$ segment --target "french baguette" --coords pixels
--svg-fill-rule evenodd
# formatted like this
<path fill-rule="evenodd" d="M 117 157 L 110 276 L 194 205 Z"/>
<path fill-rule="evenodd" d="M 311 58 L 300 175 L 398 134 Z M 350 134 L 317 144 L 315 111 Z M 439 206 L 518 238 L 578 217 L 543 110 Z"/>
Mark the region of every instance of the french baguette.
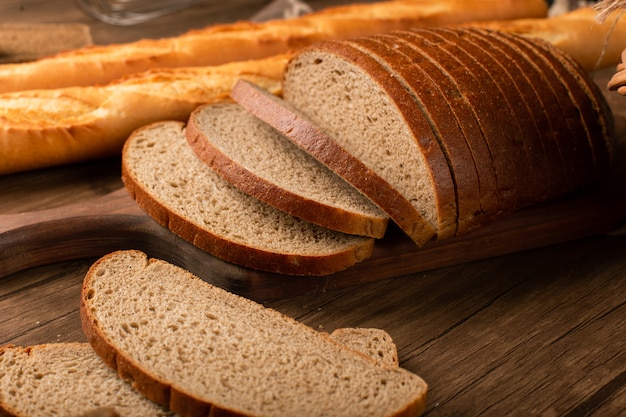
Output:
<path fill-rule="evenodd" d="M 584 7 L 556 16 L 548 18 L 526 18 L 507 21 L 502 20 L 494 21 L 468 22 L 460 25 L 496 30 L 531 37 L 539 37 L 566 52 L 578 62 L 588 72 L 615 65 L 619 62 L 621 53 L 624 48 L 624 39 L 626 39 L 626 18 L 619 19 L 621 13 L 617 11 L 610 13 L 602 23 L 596 20 L 597 13 L 592 7 Z"/>
<path fill-rule="evenodd" d="M 157 67 L 212 66 L 234 61 L 256 59 L 287 52 L 322 39 L 352 37 L 404 28 L 458 23 L 472 20 L 505 19 L 547 16 L 547 6 L 543 0 L 442 0 L 435 2 L 408 0 L 358 4 L 333 7 L 294 19 L 276 20 L 261 23 L 241 22 L 208 26 L 204 29 L 193 30 L 175 37 L 158 39 L 143 39 L 132 43 L 93 46 L 63 53 L 28 63 L 0 65 L 0 92 L 35 89 L 104 84 L 128 74 L 140 72 Z"/>
<path fill-rule="evenodd" d="M 289 54 L 284 54 L 258 60 L 231 63 L 218 66 L 155 70 L 129 76 L 104 86 L 73 87 L 49 90 L 31 90 L 0 95 L 0 175 L 64 164 L 119 154 L 124 142 L 134 130 L 146 124 L 164 119 L 186 121 L 191 112 L 200 104 L 220 101 L 228 97 L 232 88 L 238 79 L 246 79 L 261 84 L 277 94 L 280 90 L 280 82 Z"/>

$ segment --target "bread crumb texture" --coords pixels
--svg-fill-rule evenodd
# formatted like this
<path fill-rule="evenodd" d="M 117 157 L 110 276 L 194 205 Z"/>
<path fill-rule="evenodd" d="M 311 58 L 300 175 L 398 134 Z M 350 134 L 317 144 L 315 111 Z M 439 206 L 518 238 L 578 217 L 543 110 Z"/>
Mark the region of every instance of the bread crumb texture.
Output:
<path fill-rule="evenodd" d="M 138 252 L 120 252 L 99 260 L 86 285 L 91 291 L 85 302 L 91 321 L 96 322 L 110 346 L 130 360 L 133 366 L 156 379 L 206 403 L 247 415 L 281 416 L 290 415 L 325 416 L 361 416 L 391 415 L 422 401 L 427 386 L 418 376 L 396 367 L 380 367 L 374 361 L 332 341 L 329 337 L 261 305 L 213 286 L 166 262 L 150 260 Z"/>

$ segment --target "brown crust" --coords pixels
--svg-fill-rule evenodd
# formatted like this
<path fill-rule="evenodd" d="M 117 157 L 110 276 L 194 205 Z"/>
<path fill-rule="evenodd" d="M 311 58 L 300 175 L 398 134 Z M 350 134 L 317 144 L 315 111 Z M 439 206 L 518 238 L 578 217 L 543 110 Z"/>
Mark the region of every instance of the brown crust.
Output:
<path fill-rule="evenodd" d="M 530 44 L 547 58 L 568 87 L 568 92 L 572 101 L 582 111 L 578 119 L 584 125 L 590 150 L 594 159 L 594 179 L 603 178 L 611 164 L 613 146 L 612 139 L 614 135 L 614 123 L 611 110 L 606 99 L 595 82 L 591 79 L 581 65 L 575 61 L 561 50 L 546 42 L 539 40 L 532 40 L 523 38 L 519 40 Z"/>
<path fill-rule="evenodd" d="M 571 82 L 571 78 L 564 74 L 564 67 L 556 62 L 554 58 L 538 47 L 541 40 L 529 40 L 520 36 L 503 33 L 499 35 L 528 55 L 531 60 L 542 70 L 544 90 L 548 89 L 553 92 L 559 104 L 559 114 L 562 115 L 568 127 L 558 133 L 570 132 L 567 136 L 559 139 L 559 144 L 565 163 L 565 170 L 562 174 L 561 188 L 562 192 L 569 191 L 590 181 L 594 176 L 594 152 L 589 142 L 588 124 L 585 120 L 588 116 L 587 112 L 581 110 L 588 106 L 589 97 L 581 91 L 580 86 Z"/>
<path fill-rule="evenodd" d="M 322 276 L 331 274 L 347 268 L 370 257 L 374 247 L 374 239 L 370 238 L 355 239 L 355 245 L 345 251 L 322 256 L 314 256 L 287 254 L 282 254 L 251 247 L 227 240 L 206 230 L 200 228 L 181 216 L 171 211 L 151 195 L 150 191 L 143 188 L 126 164 L 123 157 L 122 162 L 122 181 L 129 192 L 143 210 L 158 223 L 177 235 L 220 259 L 250 268 L 276 273 L 291 275 L 299 275 Z M 131 137 L 125 146 L 123 153 L 134 135 L 158 124 L 152 124 L 141 129 Z M 184 127 L 184 123 L 174 122 L 163 123 L 176 123 L 182 131 Z"/>
<path fill-rule="evenodd" d="M 242 106 L 259 118 L 272 126 L 360 191 L 389 215 L 394 222 L 411 237 L 414 242 L 422 247 L 434 234 L 433 229 L 403 196 L 394 189 L 384 180 L 342 148 L 334 141 L 295 110 L 290 104 L 250 83 L 245 81 L 239 81 L 231 92 L 231 96 Z"/>
<path fill-rule="evenodd" d="M 423 116 L 414 104 L 409 94 L 399 81 L 390 76 L 386 69 L 370 56 L 345 42 L 337 41 L 318 42 L 314 47 L 315 50 L 334 55 L 349 62 L 371 78 L 390 98 L 397 107 L 401 116 L 406 120 L 407 126 L 411 129 L 416 144 L 421 151 L 432 177 L 432 183 L 435 188 L 436 204 L 440 219 L 439 224 L 434 226 L 437 240 L 454 235 L 456 228 L 456 200 L 454 186 L 451 176 L 450 170 L 442 150 Z"/>
<path fill-rule="evenodd" d="M 244 192 L 257 198 L 274 207 L 300 218 L 327 228 L 345 233 L 380 238 L 384 236 L 388 221 L 386 217 L 376 217 L 349 211 L 338 207 L 334 207 L 282 188 L 258 175 L 230 158 L 214 145 L 196 122 L 196 117 L 208 106 L 201 106 L 193 112 L 188 121 L 186 131 L 186 139 L 196 155 L 227 181 Z"/>
<path fill-rule="evenodd" d="M 426 71 L 422 65 L 432 68 L 428 63 L 424 64 L 425 57 L 406 40 L 392 34 L 375 36 L 367 39 L 359 39 L 355 42 L 380 58 L 404 83 L 422 110 L 427 116 L 448 161 L 454 179 L 457 196 L 457 235 L 466 233 L 487 223 L 492 219 L 496 211 L 497 199 L 493 193 L 485 193 L 493 199 L 485 203 L 481 197 L 481 178 L 485 175 L 485 181 L 489 181 L 489 173 L 495 179 L 491 165 L 491 160 L 487 158 L 488 166 L 486 170 L 481 170 L 485 165 L 476 163 L 477 158 L 472 154 L 472 150 L 463 129 L 464 119 L 458 116 L 448 99 L 443 93 L 451 85 L 445 75 L 438 72 Z M 489 189 L 495 190 L 495 185 L 491 183 Z"/>
<path fill-rule="evenodd" d="M 543 94 L 538 94 L 533 84 L 539 82 L 542 78 L 529 75 L 536 71 L 535 67 L 523 56 L 508 44 L 492 34 L 470 28 L 464 32 L 471 40 L 475 48 L 479 48 L 488 54 L 497 54 L 497 64 L 502 66 L 503 70 L 509 74 L 512 81 L 511 88 L 515 88 L 520 98 L 520 105 L 526 106 L 526 111 L 530 113 L 530 120 L 527 120 L 529 126 L 539 135 L 539 147 L 545 154 L 550 163 L 549 169 L 544 170 L 543 181 L 546 192 L 552 195 L 561 188 L 562 177 L 560 173 L 564 162 L 559 149 L 557 136 L 562 127 L 557 127 L 560 114 L 551 109 L 555 103 Z"/>
<path fill-rule="evenodd" d="M 496 170 L 496 179 L 498 186 L 498 197 L 502 211 L 510 211 L 518 207 L 521 195 L 525 194 L 523 178 L 527 177 L 527 165 L 518 151 L 523 155 L 523 144 L 520 138 L 512 132 L 510 111 L 502 104 L 506 102 L 500 90 L 493 83 L 480 67 L 473 63 L 473 58 L 458 47 L 430 29 L 400 32 L 412 41 L 435 61 L 448 70 L 462 90 L 462 94 L 466 96 L 476 113 L 479 125 L 489 146 Z"/>
<path fill-rule="evenodd" d="M 526 187 L 520 187 L 520 202 L 516 208 L 522 207 L 539 200 L 543 200 L 548 193 L 544 189 L 548 183 L 545 178 L 546 174 L 554 163 L 553 157 L 547 158 L 542 143 L 541 133 L 534 128 L 534 119 L 531 112 L 525 104 L 523 95 L 515 87 L 515 78 L 520 76 L 520 71 L 514 72 L 513 76 L 498 63 L 507 58 L 496 49 L 492 49 L 490 53 L 486 53 L 483 49 L 476 47 L 469 36 L 468 30 L 461 29 L 455 30 L 438 28 L 433 30 L 446 39 L 475 60 L 470 60 L 466 63 L 476 70 L 477 77 L 486 82 L 485 92 L 493 93 L 498 92 L 496 99 L 500 106 L 505 107 L 508 111 L 507 119 L 511 121 L 510 129 L 517 134 L 523 159 L 526 163 L 525 169 L 528 174 L 525 179 Z M 541 108 L 534 111 L 542 112 Z"/>

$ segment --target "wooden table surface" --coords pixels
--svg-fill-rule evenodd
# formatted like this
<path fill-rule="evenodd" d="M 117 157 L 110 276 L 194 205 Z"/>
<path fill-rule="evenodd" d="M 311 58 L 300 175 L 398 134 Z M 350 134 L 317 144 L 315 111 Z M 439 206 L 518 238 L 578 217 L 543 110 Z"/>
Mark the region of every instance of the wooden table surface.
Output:
<path fill-rule="evenodd" d="M 430 384 L 426 416 L 524 415 L 581 417 L 626 415 L 626 236 L 602 235 L 580 240 L 366 284 L 266 302 L 270 306 L 318 330 L 330 331 L 340 327 L 379 327 L 389 332 L 397 344 L 401 366 L 422 376 Z M 79 292 L 84 274 L 94 258 L 37 267 L 9 275 L 0 281 L 0 344 L 32 344 L 63 341 L 86 341 L 79 324 Z M 95 43 L 128 41 L 144 37 L 167 36 L 212 23 L 248 18 L 266 3 L 260 0 L 219 2 L 210 0 L 184 11 L 136 26 L 117 27 L 98 22 L 82 14 L 70 0 L 4 0 L 0 5 L 0 23 L 32 23 L 81 22 L 90 25 Z M 0 214 L 24 212 L 89 200 L 121 188 L 119 159 L 113 159 L 0 177 Z M 610 96 L 614 108 L 626 109 L 626 97 Z M 618 119 L 618 127 L 626 130 L 626 110 Z M 311 2 L 315 9 L 334 2 Z"/>

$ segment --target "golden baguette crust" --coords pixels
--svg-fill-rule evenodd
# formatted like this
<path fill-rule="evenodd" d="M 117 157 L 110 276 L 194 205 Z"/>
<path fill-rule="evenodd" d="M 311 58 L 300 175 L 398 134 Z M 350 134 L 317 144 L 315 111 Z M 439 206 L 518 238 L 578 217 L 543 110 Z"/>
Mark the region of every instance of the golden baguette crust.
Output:
<path fill-rule="evenodd" d="M 228 62 L 261 58 L 281 53 L 310 44 L 321 39 L 333 39 L 360 36 L 397 29 L 459 23 L 474 20 L 512 19 L 526 17 L 542 17 L 547 15 L 547 6 L 543 0 L 443 0 L 432 2 L 412 0 L 408 1 L 393 1 L 333 7 L 291 20 L 274 20 L 262 23 L 240 22 L 210 26 L 204 29 L 192 30 L 179 36 L 159 39 L 145 39 L 128 43 L 85 47 L 28 63 L 0 65 L 0 92 L 74 86 L 83 86 L 107 83 L 124 75 L 140 72 L 157 67 L 175 67 L 219 65 Z"/>
<path fill-rule="evenodd" d="M 155 121 L 166 120 L 186 121 L 192 111 L 200 104 L 216 102 L 228 97 L 232 88 L 238 79 L 245 79 L 255 82 L 276 93 L 280 91 L 280 82 L 289 54 L 283 54 L 264 59 L 226 64 L 222 66 L 155 70 L 127 77 L 105 86 L 77 87 L 49 90 L 37 90 L 0 94 L 0 175 L 64 164 L 119 154 L 126 139 L 135 129 Z"/>
<path fill-rule="evenodd" d="M 618 64 L 624 45 L 623 41 L 626 37 L 626 19 L 618 19 L 619 12 L 611 13 L 603 23 L 599 23 L 596 19 L 597 13 L 590 7 L 577 9 L 568 13 L 549 18 L 527 18 L 508 21 L 486 21 L 465 23 L 460 26 L 469 26 L 495 30 L 532 37 L 540 38 L 565 51 L 589 72 Z"/>

